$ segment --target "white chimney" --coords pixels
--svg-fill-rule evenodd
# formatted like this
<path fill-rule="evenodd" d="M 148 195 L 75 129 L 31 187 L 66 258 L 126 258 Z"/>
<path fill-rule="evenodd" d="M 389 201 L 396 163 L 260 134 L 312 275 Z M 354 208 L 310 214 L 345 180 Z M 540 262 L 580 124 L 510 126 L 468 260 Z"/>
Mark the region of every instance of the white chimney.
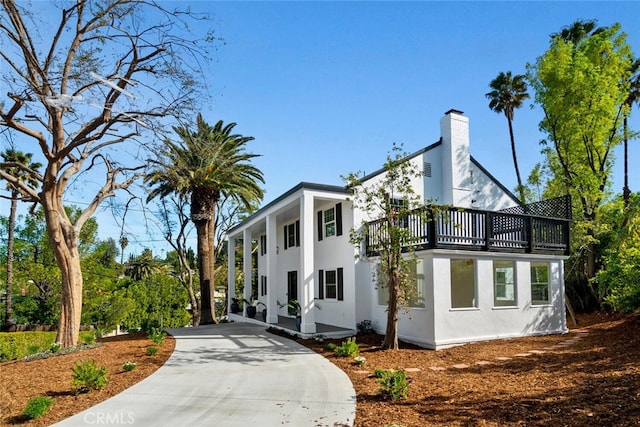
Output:
<path fill-rule="evenodd" d="M 440 121 L 442 142 L 442 203 L 458 207 L 471 207 L 472 194 L 471 189 L 472 185 L 471 166 L 469 147 L 469 120 L 462 112 L 451 108 Z"/>

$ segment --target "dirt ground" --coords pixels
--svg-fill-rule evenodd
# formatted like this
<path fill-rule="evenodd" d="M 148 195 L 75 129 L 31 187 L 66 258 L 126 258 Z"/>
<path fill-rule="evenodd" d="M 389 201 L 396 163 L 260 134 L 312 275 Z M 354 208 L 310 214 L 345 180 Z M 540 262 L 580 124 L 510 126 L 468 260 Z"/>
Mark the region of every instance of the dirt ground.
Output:
<path fill-rule="evenodd" d="M 580 317 L 580 324 L 565 335 L 523 338 L 471 344 L 438 351 L 424 350 L 404 343 L 399 351 L 382 351 L 377 348 L 383 337 L 374 334 L 358 337 L 362 355 L 368 360 L 364 367 L 355 366 L 352 359 L 337 357 L 325 349 L 328 340 L 321 344 L 308 340 L 299 341 L 328 358 L 350 376 L 357 395 L 356 426 L 534 426 L 640 426 L 640 315 L 624 317 L 596 314 Z M 118 393 L 153 372 L 169 357 L 175 343 L 169 337 L 156 356 L 146 356 L 145 350 L 152 342 L 140 335 L 105 339 L 100 347 L 78 353 L 30 362 L 19 361 L 0 364 L 0 425 L 44 426 L 60 420 Z M 72 393 L 70 368 L 75 361 L 91 358 L 108 368 L 110 381 L 106 389 L 76 396 Z M 375 369 L 405 369 L 412 382 L 408 398 L 395 401 L 385 401 L 378 394 L 379 385 L 372 375 Z M 41 395 L 53 396 L 57 401 L 49 414 L 37 421 L 25 422 L 20 415 L 29 398 Z M 124 372 L 121 365 L 128 360 L 139 364 L 134 371 Z"/>
<path fill-rule="evenodd" d="M 73 415 L 119 393 L 145 378 L 164 364 L 175 348 L 175 340 L 168 335 L 154 356 L 146 356 L 147 347 L 156 345 L 142 333 L 101 339 L 99 347 L 74 353 L 37 360 L 8 362 L 0 364 L 0 426 L 16 425 L 33 426 L 47 426 Z M 82 361 L 94 358 L 100 367 L 106 367 L 109 381 L 105 389 L 84 394 L 75 395 L 72 385 L 72 369 L 76 361 Z M 38 396 L 48 396 L 54 398 L 55 402 L 48 414 L 36 420 L 26 421 L 21 414 L 29 399 Z M 123 364 L 128 361 L 135 362 L 137 368 L 127 372 L 123 370 Z"/>

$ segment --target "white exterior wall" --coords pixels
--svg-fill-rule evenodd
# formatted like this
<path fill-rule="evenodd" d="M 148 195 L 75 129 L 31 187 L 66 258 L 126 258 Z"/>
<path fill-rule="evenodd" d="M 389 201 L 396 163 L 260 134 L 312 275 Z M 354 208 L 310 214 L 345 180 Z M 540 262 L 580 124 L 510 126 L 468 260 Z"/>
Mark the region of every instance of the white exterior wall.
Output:
<path fill-rule="evenodd" d="M 452 110 L 443 117 L 440 122 L 442 143 L 441 147 L 442 179 L 442 203 L 458 207 L 471 207 L 472 193 L 469 142 L 469 119 L 459 112 Z"/>
<path fill-rule="evenodd" d="M 553 257 L 538 255 L 497 254 L 493 256 L 481 256 L 476 252 L 434 250 L 416 254 L 423 262 L 425 279 L 424 284 L 425 308 L 400 309 L 398 331 L 402 340 L 435 349 L 465 343 L 494 339 L 567 332 L 564 306 L 563 283 L 563 261 Z M 476 308 L 451 308 L 451 285 L 450 262 L 451 258 L 466 259 L 473 259 L 475 264 Z M 516 264 L 516 285 L 517 305 L 512 307 L 494 307 L 493 259 L 502 260 L 513 260 Z M 547 262 L 550 268 L 550 303 L 546 305 L 531 305 L 530 261 Z M 384 334 L 386 323 L 386 306 L 378 304 L 377 291 L 373 289 L 374 299 L 371 306 L 371 319 L 376 332 Z M 371 266 L 369 274 L 373 271 Z"/>
<path fill-rule="evenodd" d="M 315 318 L 317 322 L 353 329 L 356 329 L 356 299 L 354 246 L 349 242 L 349 233 L 353 225 L 351 204 L 347 201 L 342 201 L 342 217 L 343 231 L 341 236 L 324 237 L 322 241 L 317 240 L 317 231 L 314 232 L 315 250 L 315 271 L 317 288 L 319 270 L 336 270 L 343 267 L 343 285 L 344 297 L 342 301 L 335 299 L 327 299 L 325 294 L 325 299 L 318 299 L 317 289 L 315 303 L 317 307 L 315 311 Z M 315 211 L 328 209 L 335 205 L 336 201 L 321 203 L 316 203 Z M 317 230 L 317 225 L 314 221 L 314 229 Z"/>
<path fill-rule="evenodd" d="M 515 206 L 517 202 L 500 187 L 500 186 L 473 163 L 471 163 L 472 191 L 471 205 L 474 209 L 496 211 Z"/>
<path fill-rule="evenodd" d="M 422 161 L 431 164 L 431 177 L 424 176 L 424 188 L 423 192 L 425 203 L 442 204 L 443 196 L 442 187 L 443 189 L 442 178 L 443 174 L 442 159 L 442 145 L 433 148 L 422 155 Z"/>

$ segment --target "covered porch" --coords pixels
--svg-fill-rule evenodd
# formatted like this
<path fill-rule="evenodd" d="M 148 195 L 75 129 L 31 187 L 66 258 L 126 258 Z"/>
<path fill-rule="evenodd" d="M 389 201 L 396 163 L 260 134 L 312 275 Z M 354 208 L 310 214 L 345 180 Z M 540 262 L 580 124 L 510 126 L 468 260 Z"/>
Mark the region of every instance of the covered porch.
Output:
<path fill-rule="evenodd" d="M 277 315 L 277 323 L 269 323 L 264 321 L 260 318 L 251 318 L 238 314 L 229 314 L 228 317 L 230 321 L 250 323 L 264 326 L 266 328 L 276 328 L 292 335 L 295 335 L 305 339 L 310 338 L 332 338 L 339 339 L 354 336 L 357 331 L 323 323 L 315 322 L 315 333 L 304 333 L 297 330 L 295 323 L 295 318 Z"/>

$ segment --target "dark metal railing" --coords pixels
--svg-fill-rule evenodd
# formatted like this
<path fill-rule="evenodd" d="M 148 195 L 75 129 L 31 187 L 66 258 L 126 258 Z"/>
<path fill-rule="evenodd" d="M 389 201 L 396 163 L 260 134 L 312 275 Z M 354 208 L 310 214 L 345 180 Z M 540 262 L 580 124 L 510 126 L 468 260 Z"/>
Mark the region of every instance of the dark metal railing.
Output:
<path fill-rule="evenodd" d="M 401 218 L 399 223 L 406 230 L 403 247 L 419 250 L 442 248 L 523 253 L 570 254 L 569 234 L 569 219 L 547 217 L 523 214 L 445 207 L 425 207 L 426 210 L 415 211 Z M 380 252 L 381 247 L 388 239 L 383 238 L 387 235 L 383 219 L 368 223 L 365 239 L 367 255 L 375 255 Z"/>

